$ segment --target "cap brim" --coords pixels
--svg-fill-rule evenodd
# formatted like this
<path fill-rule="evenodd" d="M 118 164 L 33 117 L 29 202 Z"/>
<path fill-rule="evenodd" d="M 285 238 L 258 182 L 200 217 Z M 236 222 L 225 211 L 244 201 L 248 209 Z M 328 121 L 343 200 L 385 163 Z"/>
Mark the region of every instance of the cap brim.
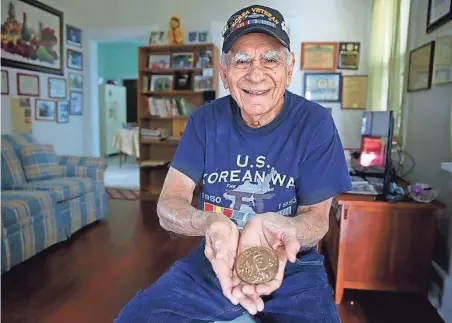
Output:
<path fill-rule="evenodd" d="M 227 37 L 227 41 L 223 42 L 223 52 L 228 53 L 232 48 L 234 43 L 242 36 L 249 33 L 264 33 L 269 35 L 273 37 L 279 41 L 284 47 L 289 48 L 289 44 L 277 35 L 275 31 L 272 27 L 264 25 L 256 25 L 252 26 L 243 28 L 243 27 L 236 30 L 230 35 Z"/>

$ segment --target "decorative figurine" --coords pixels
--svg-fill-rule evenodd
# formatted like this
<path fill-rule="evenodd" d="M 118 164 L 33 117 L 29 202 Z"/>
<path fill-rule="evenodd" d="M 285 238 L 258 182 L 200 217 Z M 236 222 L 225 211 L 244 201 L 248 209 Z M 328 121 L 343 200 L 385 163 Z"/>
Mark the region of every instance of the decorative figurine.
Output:
<path fill-rule="evenodd" d="M 168 37 L 170 45 L 171 44 L 184 44 L 184 32 L 181 26 L 180 25 L 180 17 L 176 16 L 172 16 L 170 22 L 170 28 L 168 32 Z"/>

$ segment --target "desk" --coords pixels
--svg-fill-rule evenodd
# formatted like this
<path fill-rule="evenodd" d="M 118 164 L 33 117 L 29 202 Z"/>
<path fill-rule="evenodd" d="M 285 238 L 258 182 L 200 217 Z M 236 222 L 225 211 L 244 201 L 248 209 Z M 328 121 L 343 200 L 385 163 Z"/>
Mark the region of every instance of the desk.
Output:
<path fill-rule="evenodd" d="M 382 201 L 374 201 L 374 196 L 346 194 L 341 194 L 336 197 L 330 212 L 329 230 L 322 241 L 322 247 L 326 257 L 330 260 L 336 280 L 335 293 L 335 300 L 338 305 L 342 300 L 344 289 L 419 292 L 427 294 L 430 278 L 431 262 L 435 228 L 435 219 L 443 205 L 436 201 L 429 204 L 418 203 L 413 201 L 390 203 Z"/>

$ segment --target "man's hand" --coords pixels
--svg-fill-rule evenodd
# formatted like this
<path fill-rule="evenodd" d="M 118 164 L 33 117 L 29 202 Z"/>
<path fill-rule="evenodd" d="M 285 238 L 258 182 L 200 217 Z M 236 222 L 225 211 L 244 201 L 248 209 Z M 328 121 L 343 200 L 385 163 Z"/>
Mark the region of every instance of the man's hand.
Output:
<path fill-rule="evenodd" d="M 232 294 L 249 313 L 253 315 L 264 309 L 264 305 L 261 295 L 268 295 L 281 286 L 284 275 L 284 270 L 288 259 L 291 262 L 295 262 L 297 254 L 301 248 L 297 233 L 297 228 L 292 219 L 275 213 L 266 213 L 254 216 L 251 220 L 247 222 L 241 234 L 237 254 L 238 254 L 251 247 L 260 246 L 274 249 L 279 259 L 279 269 L 275 278 L 267 283 L 256 285 L 249 285 L 240 280 L 235 270 L 233 276 L 233 289 Z"/>
<path fill-rule="evenodd" d="M 205 255 L 212 265 L 213 269 L 219 280 L 224 296 L 228 298 L 236 306 L 239 302 L 236 298 L 232 296 L 232 290 L 233 286 L 232 281 L 233 268 L 235 263 L 239 238 L 239 231 L 236 225 L 225 216 L 221 214 L 221 217 L 217 218 L 208 226 L 205 237 L 206 237 Z"/>

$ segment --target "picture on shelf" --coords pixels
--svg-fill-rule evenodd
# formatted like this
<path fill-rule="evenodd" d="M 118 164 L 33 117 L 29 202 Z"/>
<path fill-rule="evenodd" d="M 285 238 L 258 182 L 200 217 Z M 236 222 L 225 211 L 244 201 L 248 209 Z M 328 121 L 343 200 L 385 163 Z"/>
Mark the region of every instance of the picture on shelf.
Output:
<path fill-rule="evenodd" d="M 175 75 L 175 82 L 174 89 L 177 90 L 190 90 L 191 88 L 191 73 L 180 72 L 176 72 Z"/>
<path fill-rule="evenodd" d="M 153 75 L 151 79 L 151 86 L 150 90 L 153 91 L 167 91 L 172 90 L 173 82 L 173 75 Z"/>
<path fill-rule="evenodd" d="M 36 99 L 35 104 L 35 118 L 36 120 L 45 121 L 53 121 L 56 119 L 55 108 L 55 101 L 43 99 Z"/>
<path fill-rule="evenodd" d="M 188 42 L 189 43 L 196 43 L 198 38 L 198 32 L 196 31 L 189 31 L 188 34 L 188 38 L 187 36 Z"/>
<path fill-rule="evenodd" d="M 174 68 L 192 68 L 194 65 L 194 55 L 191 51 L 186 53 L 173 53 L 172 56 L 172 60 L 171 67 Z"/>
<path fill-rule="evenodd" d="M 148 67 L 152 69 L 161 69 L 170 68 L 171 55 L 151 55 L 150 54 L 149 59 Z"/>
<path fill-rule="evenodd" d="M 58 101 L 57 104 L 57 122 L 60 123 L 68 123 L 69 117 L 69 102 L 66 100 L 62 101 Z"/>
<path fill-rule="evenodd" d="M 213 67 L 212 56 L 212 50 L 210 49 L 204 49 L 206 50 L 201 50 L 199 53 L 196 66 L 198 68 L 209 68 Z"/>
<path fill-rule="evenodd" d="M 149 40 L 149 44 L 152 45 L 163 44 L 167 43 L 167 39 L 165 38 L 166 34 L 165 31 L 152 31 L 150 34 Z"/>
<path fill-rule="evenodd" d="M 83 70 L 83 53 L 78 51 L 73 50 L 68 48 L 67 51 L 67 67 L 71 69 L 82 70 Z"/>
<path fill-rule="evenodd" d="M 198 42 L 207 42 L 208 40 L 208 31 L 199 31 L 198 34 Z"/>
<path fill-rule="evenodd" d="M 196 75 L 194 78 L 194 91 L 203 91 L 212 90 L 213 88 L 213 77 L 209 76 Z"/>

